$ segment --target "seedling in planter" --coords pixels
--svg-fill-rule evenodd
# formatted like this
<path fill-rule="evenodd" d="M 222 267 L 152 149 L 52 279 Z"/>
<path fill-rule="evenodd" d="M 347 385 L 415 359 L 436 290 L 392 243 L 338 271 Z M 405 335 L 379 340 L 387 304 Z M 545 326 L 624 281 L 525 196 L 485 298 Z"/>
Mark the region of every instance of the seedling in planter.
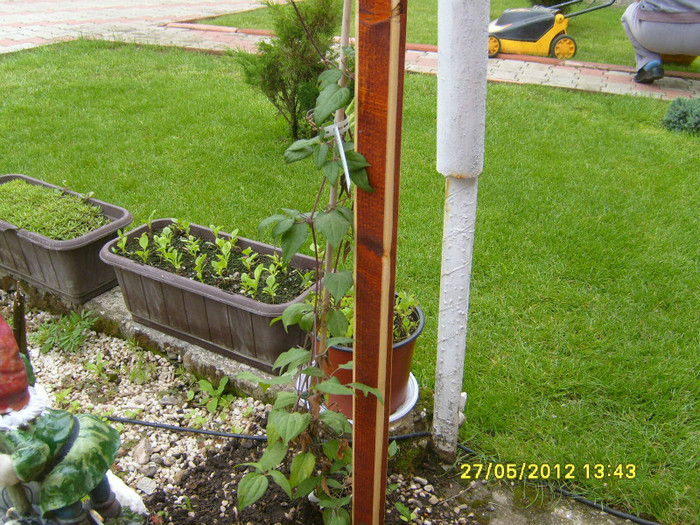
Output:
<path fill-rule="evenodd" d="M 148 249 L 149 239 L 148 235 L 144 232 L 139 239 L 139 245 L 141 248 L 141 250 L 136 250 L 135 252 L 137 256 L 141 259 L 143 263 L 147 263 L 150 253 Z"/>
<path fill-rule="evenodd" d="M 170 250 L 173 236 L 173 233 L 170 227 L 164 227 L 159 235 L 154 235 L 153 240 L 156 247 L 156 251 L 161 257 L 165 258 L 165 253 Z"/>
<path fill-rule="evenodd" d="M 197 278 L 200 282 L 204 282 L 203 271 L 205 262 L 207 258 L 206 254 L 200 254 L 195 260 L 195 265 L 194 269 L 197 276 Z"/>
<path fill-rule="evenodd" d="M 172 223 L 175 228 L 178 232 L 182 232 L 186 236 L 190 236 L 190 227 L 191 223 L 187 221 L 179 219 L 173 219 Z"/>
<path fill-rule="evenodd" d="M 195 259 L 200 250 L 200 244 L 201 240 L 191 235 L 188 235 L 184 243 L 185 245 L 185 250 Z"/>
<path fill-rule="evenodd" d="M 215 242 L 219 250 L 216 261 L 212 261 L 212 266 L 219 277 L 224 278 L 228 273 L 228 269 L 232 247 L 233 245 L 231 241 L 216 236 Z"/>
<path fill-rule="evenodd" d="M 272 298 L 276 297 L 277 293 L 277 289 L 279 288 L 279 284 L 276 280 L 276 276 L 273 274 L 269 274 L 265 281 L 265 285 L 263 289 L 263 293 L 271 297 Z"/>
<path fill-rule="evenodd" d="M 249 273 L 245 273 L 241 274 L 241 285 L 245 294 L 251 297 L 256 297 L 258 293 L 259 283 L 260 285 L 260 279 L 264 270 L 264 266 L 261 264 L 255 268 L 252 278 Z"/>
<path fill-rule="evenodd" d="M 119 229 L 117 233 L 118 235 L 118 240 L 116 245 L 118 249 L 122 254 L 126 254 L 126 246 L 128 239 L 128 237 L 124 234 L 123 230 Z"/>
<path fill-rule="evenodd" d="M 240 259 L 243 264 L 249 272 L 251 272 L 254 264 L 258 257 L 258 254 L 252 250 L 253 249 L 249 247 L 240 252 L 245 256 Z"/>
<path fill-rule="evenodd" d="M 166 262 L 172 265 L 176 272 L 176 273 L 180 273 L 183 267 L 182 260 L 182 254 L 174 249 L 169 247 L 162 255 Z"/>

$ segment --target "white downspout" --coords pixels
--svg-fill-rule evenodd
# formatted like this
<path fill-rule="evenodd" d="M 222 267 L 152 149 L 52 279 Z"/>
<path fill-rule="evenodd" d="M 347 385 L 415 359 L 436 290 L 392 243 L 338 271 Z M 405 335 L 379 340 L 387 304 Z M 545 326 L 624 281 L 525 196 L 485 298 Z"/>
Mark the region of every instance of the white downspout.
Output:
<path fill-rule="evenodd" d="M 458 432 L 464 407 L 461 394 L 465 358 L 470 282 L 477 202 L 477 182 L 483 166 L 486 95 L 487 49 L 487 31 L 489 20 L 489 0 L 438 0 L 438 50 L 437 141 L 437 169 L 446 179 L 446 194 L 444 222 L 434 413 L 432 434 L 435 448 L 444 458 L 454 460 L 456 453 Z"/>

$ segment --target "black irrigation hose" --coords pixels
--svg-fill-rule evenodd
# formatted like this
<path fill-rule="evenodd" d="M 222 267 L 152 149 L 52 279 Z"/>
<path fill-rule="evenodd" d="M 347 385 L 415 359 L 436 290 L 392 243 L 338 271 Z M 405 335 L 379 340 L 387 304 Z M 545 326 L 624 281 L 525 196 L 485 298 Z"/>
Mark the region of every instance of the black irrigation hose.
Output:
<path fill-rule="evenodd" d="M 238 434 L 185 427 L 178 426 L 159 423 L 110 416 L 106 418 L 108 421 L 152 427 L 169 430 L 183 432 L 188 432 L 219 437 L 245 439 L 257 441 L 265 441 L 267 440 L 266 436 L 258 436 Z"/>
<path fill-rule="evenodd" d="M 562 495 L 591 507 L 622 519 L 626 519 L 640 525 L 660 525 L 659 523 L 647 520 L 643 518 L 622 512 L 611 508 L 607 506 L 587 499 L 581 496 L 556 486 L 546 483 L 540 484 Z M 458 443 L 457 447 L 470 455 L 480 456 L 481 454 Z"/>
<path fill-rule="evenodd" d="M 110 416 L 106 419 L 112 422 L 131 424 L 151 427 L 180 432 L 188 432 L 219 437 L 246 439 L 256 441 L 266 441 L 266 436 L 247 435 L 215 431 L 170 425 L 161 423 L 144 421 Z M 640 525 L 661 525 L 656 522 L 651 521 L 613 509 L 602 504 L 597 503 L 558 487 L 546 483 L 545 486 L 562 495 L 573 499 L 579 502 L 617 517 L 628 520 Z M 413 438 L 431 436 L 430 432 L 424 431 L 389 437 L 390 441 L 404 440 Z M 463 445 L 458 443 L 458 448 L 470 455 L 479 456 L 479 453 Z"/>

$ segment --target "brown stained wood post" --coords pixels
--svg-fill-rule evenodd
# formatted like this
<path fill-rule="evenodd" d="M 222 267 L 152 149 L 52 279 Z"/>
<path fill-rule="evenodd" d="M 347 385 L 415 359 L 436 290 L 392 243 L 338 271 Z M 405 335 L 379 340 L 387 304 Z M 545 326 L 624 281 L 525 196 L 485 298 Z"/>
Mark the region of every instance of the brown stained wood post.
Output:
<path fill-rule="evenodd" d="M 374 395 L 365 396 L 358 392 L 354 398 L 353 437 L 353 498 L 352 513 L 354 525 L 378 525 L 384 522 L 387 474 L 387 454 L 393 313 L 399 192 L 399 177 L 405 50 L 406 0 L 359 0 L 357 38 L 356 93 L 357 109 L 355 146 L 369 161 L 368 175 L 373 194 L 358 190 L 355 205 L 355 296 L 356 306 L 354 356 L 354 380 L 379 389 L 387 403 L 379 403 Z"/>

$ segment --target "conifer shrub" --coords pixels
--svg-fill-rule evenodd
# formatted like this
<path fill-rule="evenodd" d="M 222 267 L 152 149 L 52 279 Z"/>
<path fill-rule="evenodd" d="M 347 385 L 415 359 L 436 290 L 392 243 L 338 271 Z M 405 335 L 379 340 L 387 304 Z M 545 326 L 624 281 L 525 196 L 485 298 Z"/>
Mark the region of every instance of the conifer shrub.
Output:
<path fill-rule="evenodd" d="M 677 98 L 670 104 L 662 124 L 668 129 L 672 131 L 686 132 L 692 134 L 697 134 L 700 130 L 700 99 L 693 99 Z"/>
<path fill-rule="evenodd" d="M 265 2 L 272 19 L 275 36 L 268 42 L 260 42 L 257 55 L 239 51 L 236 57 L 243 70 L 246 83 L 259 89 L 267 97 L 289 124 L 291 137 L 296 141 L 308 127 L 305 123 L 305 114 L 314 107 L 318 91 L 316 80 L 325 67 L 321 56 L 330 60 L 332 52 L 333 37 L 342 15 L 342 3 L 338 0 L 305 0 L 294 5 Z"/>

